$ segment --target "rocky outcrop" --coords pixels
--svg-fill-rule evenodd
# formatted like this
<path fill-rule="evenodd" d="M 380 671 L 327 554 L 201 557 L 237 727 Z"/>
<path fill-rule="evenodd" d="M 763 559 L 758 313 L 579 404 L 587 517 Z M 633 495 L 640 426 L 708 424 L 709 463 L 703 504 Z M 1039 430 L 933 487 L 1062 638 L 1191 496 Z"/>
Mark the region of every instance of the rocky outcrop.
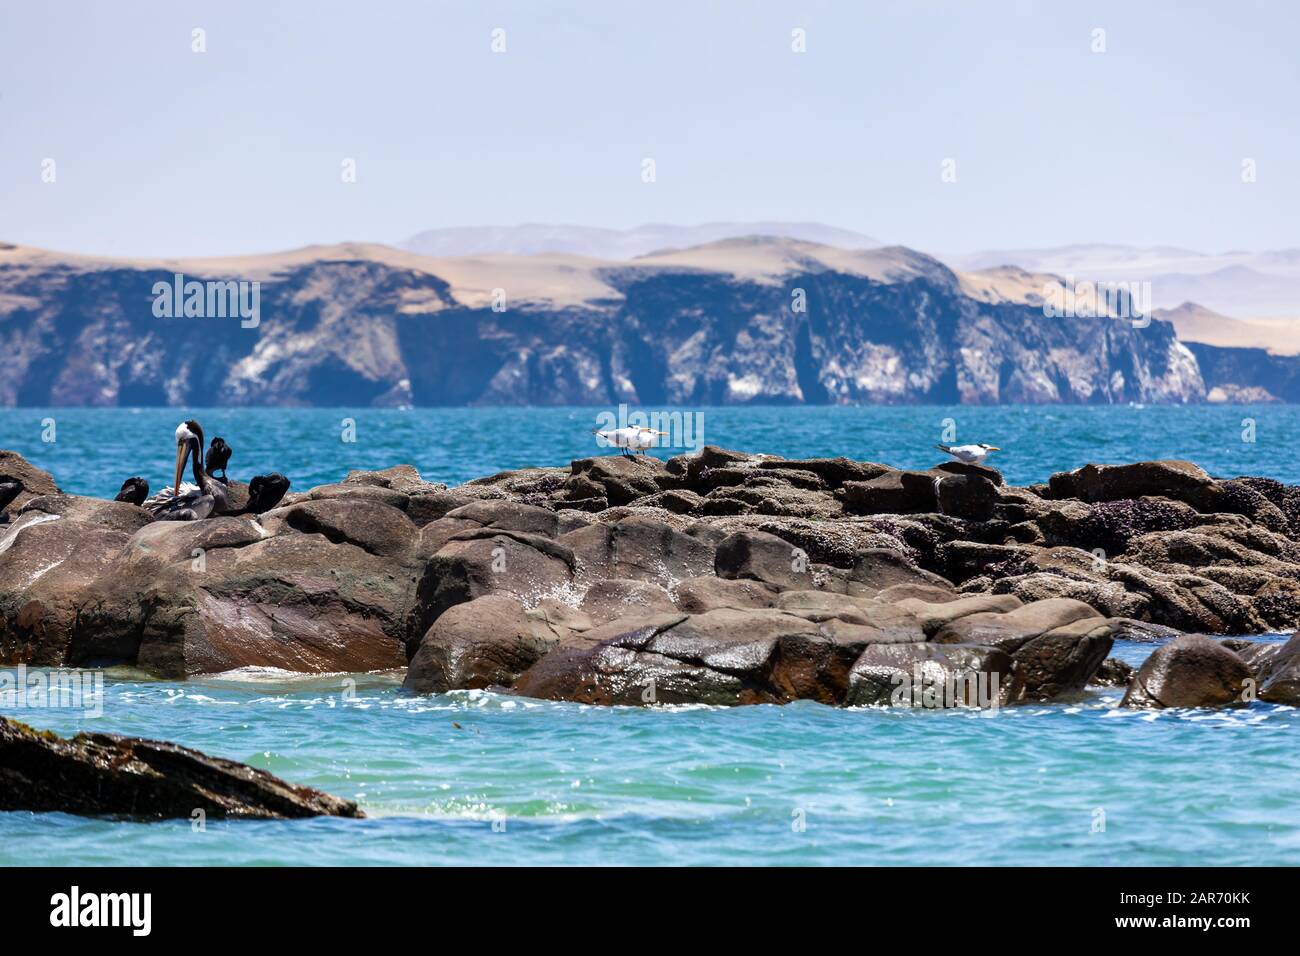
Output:
<path fill-rule="evenodd" d="M 117 735 L 82 733 L 68 740 L 0 716 L 0 811 L 54 812 L 139 819 L 192 818 L 201 813 L 208 818 L 284 819 L 319 816 L 362 817 L 356 804 L 307 787 L 292 785 L 266 772 L 171 743 Z"/>
<path fill-rule="evenodd" d="M 1122 701 L 1122 707 L 1156 708 L 1222 706 L 1247 702 L 1246 682 L 1252 678 L 1252 671 L 1243 659 L 1221 643 L 1201 635 L 1183 635 L 1156 649 L 1134 676 Z"/>
<path fill-rule="evenodd" d="M 310 672 L 407 668 L 406 688 L 417 693 L 493 687 L 524 694 L 611 704 L 658 702 L 758 703 L 810 699 L 842 705 L 881 703 L 920 681 L 942 685 L 924 700 L 1017 702 L 1069 698 L 1095 681 L 1125 682 L 1118 664 L 1103 665 L 1117 635 L 1157 643 L 1181 632 L 1247 634 L 1300 627 L 1300 490 L 1259 479 L 1218 480 L 1185 461 L 1085 467 L 1029 489 L 1009 487 L 993 469 L 945 465 L 917 472 L 843 459 L 789 460 L 710 447 L 665 461 L 611 456 L 493 475 L 450 488 L 426 481 L 407 465 L 296 493 L 266 514 L 155 524 L 135 505 L 49 493 L 29 498 L 0 534 L 0 662 L 82 666 L 124 662 L 172 677 L 256 665 Z M 1262 698 L 1284 700 L 1295 694 L 1293 655 L 1243 648 Z M 1182 669 L 1136 676 L 1130 703 L 1217 699 L 1212 692 L 1175 693 Z"/>

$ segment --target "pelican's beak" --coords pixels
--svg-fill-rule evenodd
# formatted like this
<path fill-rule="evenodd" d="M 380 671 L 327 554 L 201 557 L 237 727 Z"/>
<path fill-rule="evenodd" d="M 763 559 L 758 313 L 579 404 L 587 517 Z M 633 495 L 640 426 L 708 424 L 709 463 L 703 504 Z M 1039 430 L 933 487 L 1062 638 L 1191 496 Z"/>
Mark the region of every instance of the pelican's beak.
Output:
<path fill-rule="evenodd" d="M 188 441 L 182 441 L 177 443 L 177 451 L 175 477 L 173 488 L 175 494 L 179 496 L 179 491 L 184 467 L 190 450 Z"/>

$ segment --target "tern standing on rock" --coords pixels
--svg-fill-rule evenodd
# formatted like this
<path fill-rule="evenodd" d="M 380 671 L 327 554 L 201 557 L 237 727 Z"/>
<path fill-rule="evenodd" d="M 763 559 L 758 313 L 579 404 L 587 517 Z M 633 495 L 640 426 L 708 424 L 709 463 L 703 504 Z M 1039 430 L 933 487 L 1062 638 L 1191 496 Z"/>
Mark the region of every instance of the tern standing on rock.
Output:
<path fill-rule="evenodd" d="M 950 446 L 939 444 L 935 447 L 947 453 L 958 461 L 966 464 L 981 465 L 990 452 L 1002 450 L 999 447 L 981 443 L 968 445 Z"/>
<path fill-rule="evenodd" d="M 655 446 L 660 436 L 667 436 L 667 432 L 653 430 L 646 427 L 632 426 L 621 427 L 621 428 L 605 430 L 593 430 L 593 434 L 603 439 L 609 444 L 622 449 L 623 456 L 629 456 L 633 452 L 638 454 L 645 455 L 648 448 Z"/>

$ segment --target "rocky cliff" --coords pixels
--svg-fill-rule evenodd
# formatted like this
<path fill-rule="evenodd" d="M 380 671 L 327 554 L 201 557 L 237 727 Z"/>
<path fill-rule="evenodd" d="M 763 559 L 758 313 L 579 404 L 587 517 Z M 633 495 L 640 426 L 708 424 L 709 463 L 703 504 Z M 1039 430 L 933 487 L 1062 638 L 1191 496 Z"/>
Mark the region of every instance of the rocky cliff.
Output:
<path fill-rule="evenodd" d="M 1048 317 L 1040 294 L 1047 278 L 1008 268 L 958 274 L 926 255 L 897 247 L 854 251 L 785 239 L 736 239 L 618 262 L 559 255 L 431 258 L 371 244 L 319 247 L 244 259 L 129 261 L 74 257 L 11 246 L 0 249 L 0 405 L 504 404 L 1031 403 L 1198 402 L 1216 385 L 1166 321 L 1139 327 L 1125 319 Z M 187 281 L 257 283 L 257 321 L 212 316 L 211 302 L 188 317 L 159 317 L 156 289 L 172 285 L 178 273 Z M 1243 355 L 1237 363 L 1215 363 L 1234 379 L 1250 378 L 1259 358 Z"/>

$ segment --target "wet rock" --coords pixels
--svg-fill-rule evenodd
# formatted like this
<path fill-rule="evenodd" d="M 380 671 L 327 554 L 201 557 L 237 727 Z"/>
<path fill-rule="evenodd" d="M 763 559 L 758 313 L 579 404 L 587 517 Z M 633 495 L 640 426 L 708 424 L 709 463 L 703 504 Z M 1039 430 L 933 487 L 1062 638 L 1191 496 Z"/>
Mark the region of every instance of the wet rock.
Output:
<path fill-rule="evenodd" d="M 423 638 L 411 661 L 404 683 L 404 689 L 416 693 L 442 693 L 450 690 L 508 686 L 523 672 L 535 663 L 568 632 L 552 628 L 543 612 L 527 610 L 513 597 L 493 593 L 450 608 L 435 621 Z"/>
<path fill-rule="evenodd" d="M 1179 636 L 1182 632 L 1174 628 L 1150 622 L 1118 617 L 1115 621 L 1116 626 L 1115 639 L 1132 641 L 1142 643 L 1158 643 L 1167 641 Z"/>
<path fill-rule="evenodd" d="M 580 460 L 568 468 L 531 468 L 492 475 L 452 488 L 424 481 L 412 467 L 352 473 L 343 481 L 292 495 L 258 518 L 217 518 L 159 530 L 133 505 L 46 492 L 28 496 L 0 535 L 0 652 L 9 660 L 57 663 L 133 663 L 170 676 L 256 664 L 311 671 L 400 667 L 448 609 L 491 596 L 506 597 L 542 620 L 568 654 L 585 633 L 628 616 L 766 611 L 801 620 L 815 629 L 779 639 L 761 672 L 712 672 L 704 662 L 618 642 L 602 653 L 606 667 L 621 654 L 637 669 L 670 671 L 681 693 L 697 678 L 716 697 L 836 700 L 847 693 L 846 650 L 888 641 L 996 644 L 1016 656 L 1022 699 L 1071 693 L 1109 634 L 1159 636 L 1159 624 L 1206 633 L 1255 633 L 1300 627 L 1300 546 L 1294 536 L 1300 491 L 1259 478 L 1214 482 L 1192 466 L 1161 462 L 1079 469 L 1043 489 L 1010 488 L 993 469 L 949 463 L 921 473 L 843 459 L 789 460 L 710 447 L 666 462 L 610 456 Z M 1090 618 L 1030 620 L 1061 604 L 1091 607 Z M 1271 655 L 1245 648 L 1262 683 Z"/>
<path fill-rule="evenodd" d="M 989 647 L 911 643 L 907 644 L 874 644 L 866 647 L 851 669 L 844 703 L 849 706 L 869 706 L 888 705 L 939 708 L 958 706 L 997 706 L 999 685 L 1012 668 L 1011 658 L 1003 651 Z"/>
<path fill-rule="evenodd" d="M 1098 686 L 1111 687 L 1127 687 L 1135 672 L 1131 665 L 1121 659 L 1112 657 L 1104 659 L 1093 678 L 1093 683 Z"/>
<path fill-rule="evenodd" d="M 514 596 L 527 606 L 534 606 L 544 598 L 568 591 L 572 587 L 577 563 L 572 549 L 559 541 L 523 532 L 483 528 L 458 533 L 428 561 L 419 580 L 409 633 L 413 644 L 443 612 L 452 607 L 496 592 Z"/>
<path fill-rule="evenodd" d="M 654 615 L 619 619 L 563 641 L 516 681 L 515 691 L 530 696 L 610 704 L 680 703 L 745 704 L 810 699 L 839 704 L 847 691 L 849 669 L 864 647 L 882 635 L 876 628 L 836 621 L 831 628 L 779 610 L 719 609 L 696 615 Z"/>
<path fill-rule="evenodd" d="M 1259 688 L 1258 697 L 1267 702 L 1300 706 L 1300 634 L 1294 635 L 1271 656 L 1266 678 Z"/>
<path fill-rule="evenodd" d="M 68 740 L 0 716 L 0 811 L 54 812 L 139 819 L 190 818 L 197 810 L 212 818 L 282 819 L 320 816 L 363 817 L 355 804 L 306 787 L 292 785 L 262 770 L 167 742 L 107 734 L 82 733 Z"/>
<path fill-rule="evenodd" d="M 1120 706 L 1140 708 L 1211 707 L 1242 703 L 1247 680 L 1252 678 L 1250 667 L 1239 656 L 1216 641 L 1201 635 L 1183 635 L 1154 650 L 1134 677 Z"/>
<path fill-rule="evenodd" d="M 601 704 L 709 703 L 732 704 L 741 702 L 746 688 L 737 675 L 643 651 L 652 637 L 688 618 L 685 614 L 664 614 L 638 618 L 623 618 L 563 640 L 515 682 L 514 692 L 529 697 Z"/>
<path fill-rule="evenodd" d="M 1250 668 L 1257 688 L 1266 682 L 1271 675 L 1279 653 L 1284 645 L 1266 641 L 1224 640 L 1223 644 L 1243 659 Z"/>
<path fill-rule="evenodd" d="M 334 541 L 322 532 L 298 530 L 285 521 L 272 532 L 252 519 L 229 517 L 195 522 L 150 524 L 133 535 L 79 611 L 67 662 L 75 666 L 92 661 L 130 663 L 162 676 L 177 677 L 257 665 L 308 673 L 377 670 L 405 666 L 407 621 L 411 608 L 415 569 L 395 554 L 377 554 L 349 540 Z"/>
<path fill-rule="evenodd" d="M 1113 624 L 1105 618 L 1082 618 L 1051 630 L 1024 643 L 1012 655 L 1012 683 L 1003 698 L 1009 703 L 1031 700 L 1053 700 L 1068 694 L 1081 692 L 1094 677 L 1113 645 Z"/>

